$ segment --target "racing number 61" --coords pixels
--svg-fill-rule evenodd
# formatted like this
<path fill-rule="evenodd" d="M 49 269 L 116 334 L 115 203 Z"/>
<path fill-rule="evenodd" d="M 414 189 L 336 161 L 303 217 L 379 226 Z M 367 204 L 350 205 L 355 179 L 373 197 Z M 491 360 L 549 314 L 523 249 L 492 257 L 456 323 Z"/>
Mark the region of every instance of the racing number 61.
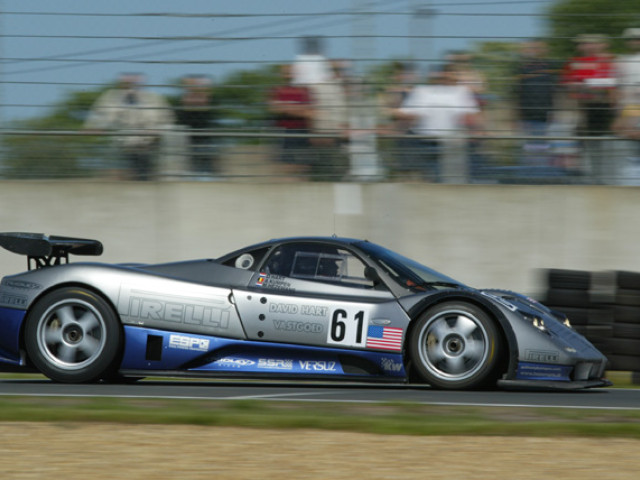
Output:
<path fill-rule="evenodd" d="M 358 345 L 363 343 L 364 317 L 365 316 L 364 311 L 358 311 L 353 318 L 356 324 L 354 333 L 347 323 L 348 315 L 344 309 L 338 309 L 334 311 L 331 322 L 330 334 L 330 338 L 333 343 L 345 343 L 352 345 Z M 348 332 L 350 333 L 349 338 L 345 341 Z"/>

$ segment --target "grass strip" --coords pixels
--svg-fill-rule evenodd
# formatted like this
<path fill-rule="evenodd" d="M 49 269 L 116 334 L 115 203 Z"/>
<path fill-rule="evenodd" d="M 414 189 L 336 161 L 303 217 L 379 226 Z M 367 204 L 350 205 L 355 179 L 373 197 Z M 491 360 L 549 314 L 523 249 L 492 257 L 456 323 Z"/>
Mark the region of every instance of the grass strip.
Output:
<path fill-rule="evenodd" d="M 562 436 L 640 438 L 640 412 L 636 411 L 571 410 L 550 408 L 458 407 L 401 403 L 366 405 L 334 403 L 273 402 L 257 400 L 214 401 L 206 400 L 129 399 L 110 398 L 14 397 L 0 397 L 0 422 L 24 421 L 33 422 L 90 422 L 136 424 L 175 424 L 224 427 L 229 426 L 272 429 L 314 429 L 398 435 L 462 435 L 555 437 Z"/>

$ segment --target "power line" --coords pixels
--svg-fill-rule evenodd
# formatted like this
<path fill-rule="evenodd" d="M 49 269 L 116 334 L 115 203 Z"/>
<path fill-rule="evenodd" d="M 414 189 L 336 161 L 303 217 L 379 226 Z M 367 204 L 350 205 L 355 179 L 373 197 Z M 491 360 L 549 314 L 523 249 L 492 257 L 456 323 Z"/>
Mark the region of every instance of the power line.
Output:
<path fill-rule="evenodd" d="M 121 17 L 182 18 L 260 18 L 279 17 L 336 16 L 373 15 L 382 15 L 413 16 L 415 12 L 364 11 L 342 11 L 299 12 L 257 13 L 198 13 L 162 12 L 116 13 L 78 12 L 59 12 L 47 11 L 43 12 L 23 11 L 4 11 L 3 15 L 24 16 L 64 16 L 71 17 L 75 16 L 88 17 Z M 448 7 L 471 6 L 479 7 L 488 6 L 552 3 L 552 0 L 524 0 L 520 1 L 500 1 L 476 3 L 468 2 L 431 4 L 432 7 Z"/>
<path fill-rule="evenodd" d="M 306 34 L 309 28 L 319 29 L 328 26 L 334 26 L 343 24 L 351 21 L 350 19 L 342 20 L 328 19 L 330 20 L 314 17 L 297 19 L 293 21 L 288 19 L 271 21 L 256 25 L 245 26 L 245 29 L 254 31 L 267 28 L 278 27 L 285 25 L 290 25 L 294 22 L 299 24 L 323 20 L 325 21 L 312 26 L 300 27 L 305 29 Z M 165 44 L 166 40 L 150 41 L 145 45 L 132 45 L 121 47 L 111 47 L 106 49 L 88 50 L 63 54 L 66 57 L 72 57 L 126 50 L 131 50 Z M 42 67 L 5 72 L 6 75 L 34 73 L 71 68 L 81 66 L 80 62 L 69 65 L 60 65 L 49 67 Z M 155 53 L 147 54 L 147 56 L 165 55 L 175 53 L 180 53 L 186 51 L 193 51 L 197 47 L 190 46 L 188 47 L 182 47 Z M 203 36 L 212 35 L 210 36 L 231 34 L 237 32 L 237 28 L 231 28 L 221 31 L 216 31 L 203 34 Z M 378 0 L 377 5 L 383 4 L 387 6 L 407 1 L 405 0 Z M 230 41 L 220 41 L 216 46 L 209 43 L 199 48 L 213 48 L 226 45 Z M 118 59 L 125 62 L 138 57 L 129 55 Z M 28 59 L 12 61 L 8 62 L 5 58 L 5 63 L 15 63 L 28 62 Z M 293 33 L 299 30 L 290 29 L 287 31 L 279 31 L 279 33 Z M 338 11 L 349 11 L 350 9 L 335 10 Z M 85 64 L 90 64 L 92 61 L 85 61 Z M 46 58 L 56 58 L 52 56 Z"/>

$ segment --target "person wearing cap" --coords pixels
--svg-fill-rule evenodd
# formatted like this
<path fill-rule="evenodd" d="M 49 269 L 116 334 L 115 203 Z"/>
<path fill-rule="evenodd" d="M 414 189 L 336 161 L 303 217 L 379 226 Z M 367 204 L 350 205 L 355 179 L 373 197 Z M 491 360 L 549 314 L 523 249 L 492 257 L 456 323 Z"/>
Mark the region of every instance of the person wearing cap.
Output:
<path fill-rule="evenodd" d="M 575 101 L 579 115 L 578 134 L 591 137 L 600 136 L 605 136 L 611 133 L 611 128 L 615 113 L 615 94 L 616 80 L 614 58 L 607 50 L 608 40 L 605 36 L 598 34 L 583 34 L 575 38 L 579 54 L 568 61 L 563 70 L 562 83 L 568 91 L 571 98 Z M 585 167 L 590 170 L 595 183 L 607 183 L 610 174 L 609 166 L 605 157 L 606 146 L 604 141 L 594 140 L 586 140 L 583 145 L 586 163 Z"/>

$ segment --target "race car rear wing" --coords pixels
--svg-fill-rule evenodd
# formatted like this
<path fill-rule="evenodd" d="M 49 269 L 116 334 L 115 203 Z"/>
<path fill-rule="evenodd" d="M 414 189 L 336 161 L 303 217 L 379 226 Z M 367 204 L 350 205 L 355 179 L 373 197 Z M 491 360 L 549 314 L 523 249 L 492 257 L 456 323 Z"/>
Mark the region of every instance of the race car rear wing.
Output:
<path fill-rule="evenodd" d="M 49 236 L 37 233 L 20 233 L 11 232 L 7 233 L 0 233 L 0 246 L 11 252 L 28 256 L 28 270 L 69 263 L 69 254 L 79 255 L 100 256 L 103 252 L 103 246 L 101 242 L 95 240 L 56 236 Z"/>

